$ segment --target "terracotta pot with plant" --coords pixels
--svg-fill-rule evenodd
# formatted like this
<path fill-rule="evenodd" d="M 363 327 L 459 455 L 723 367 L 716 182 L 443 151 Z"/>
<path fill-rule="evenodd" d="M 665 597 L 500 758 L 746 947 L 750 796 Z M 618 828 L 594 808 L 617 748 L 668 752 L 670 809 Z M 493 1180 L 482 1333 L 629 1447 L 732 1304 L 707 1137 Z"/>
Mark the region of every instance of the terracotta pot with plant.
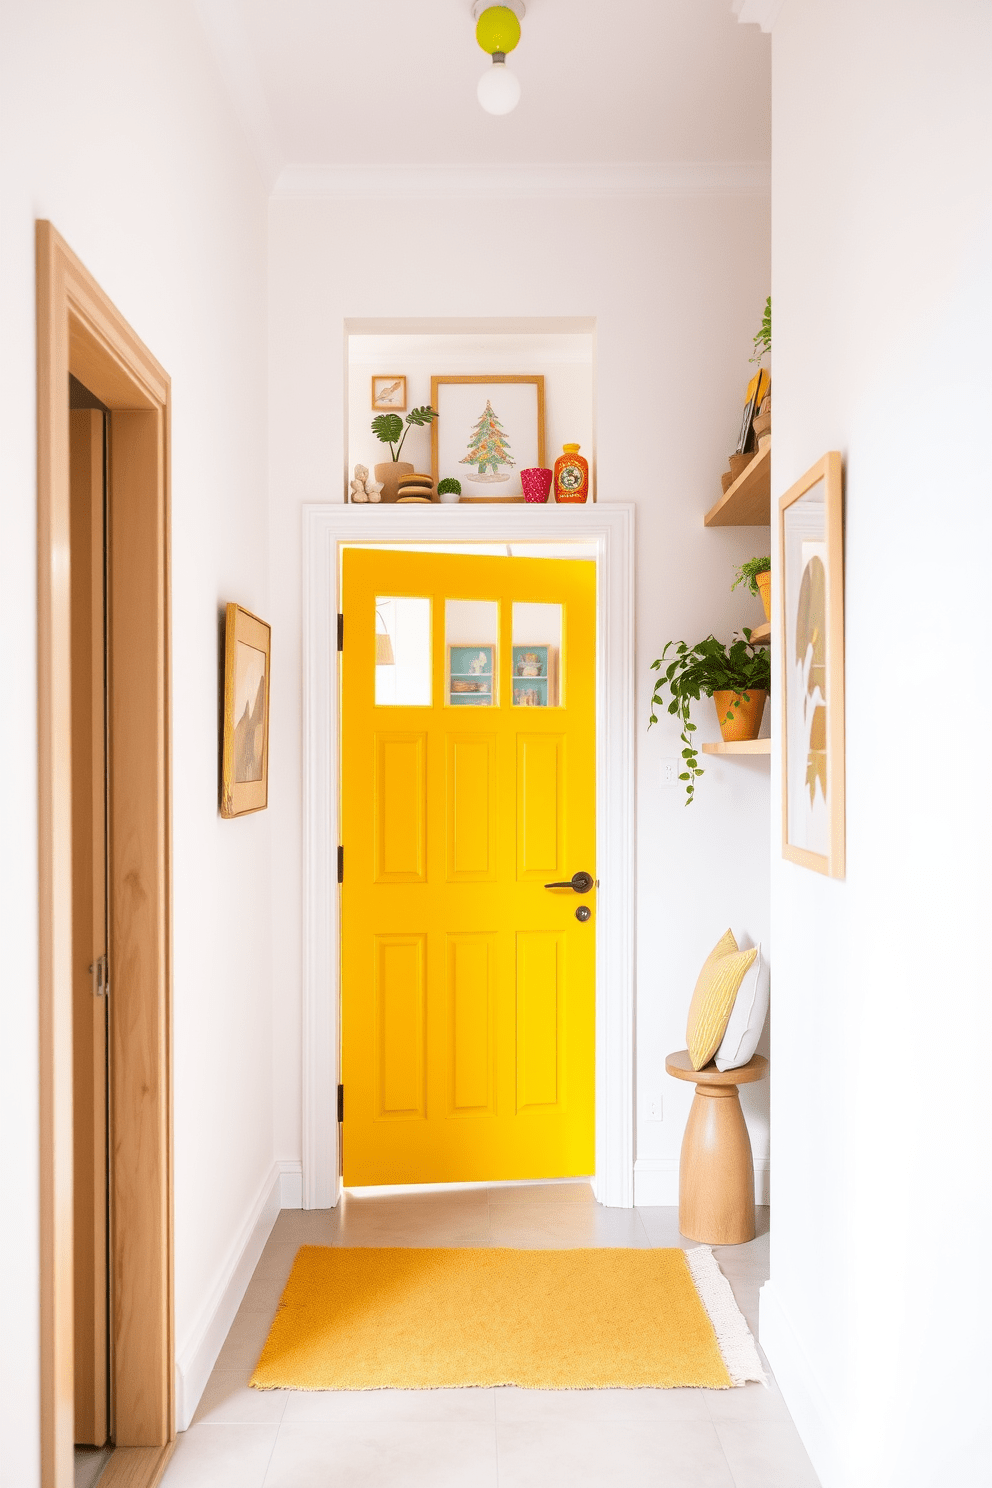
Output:
<path fill-rule="evenodd" d="M 754 557 L 738 567 L 735 572 L 735 578 L 731 592 L 744 582 L 754 595 L 761 598 L 766 622 L 771 620 L 771 560 L 769 555 L 760 557 Z"/>
<path fill-rule="evenodd" d="M 414 474 L 413 463 L 399 461 L 399 456 L 410 428 L 428 426 L 438 415 L 429 405 L 413 409 L 406 416 L 405 422 L 395 413 L 380 414 L 372 421 L 371 428 L 376 438 L 390 449 L 391 461 L 375 464 L 375 479 L 383 485 L 381 496 L 382 502 L 395 503 L 403 478 Z"/>
<path fill-rule="evenodd" d="M 690 719 L 691 702 L 705 695 L 714 699 L 723 738 L 727 741 L 757 738 L 770 683 L 770 657 L 768 649 L 750 645 L 751 630 L 744 628 L 741 636 L 728 646 L 711 636 L 691 647 L 684 642 L 667 642 L 660 658 L 652 663 L 652 670 L 664 669 L 670 648 L 675 647 L 674 656 L 655 683 L 649 726 L 658 722 L 655 709 L 663 704 L 666 688 L 671 698 L 667 712 L 678 716 L 681 723 L 682 756 L 684 767 L 678 778 L 686 783 L 686 806 L 693 800 L 696 780 L 705 772 L 699 767 L 697 750 L 690 737 L 697 727 Z"/>

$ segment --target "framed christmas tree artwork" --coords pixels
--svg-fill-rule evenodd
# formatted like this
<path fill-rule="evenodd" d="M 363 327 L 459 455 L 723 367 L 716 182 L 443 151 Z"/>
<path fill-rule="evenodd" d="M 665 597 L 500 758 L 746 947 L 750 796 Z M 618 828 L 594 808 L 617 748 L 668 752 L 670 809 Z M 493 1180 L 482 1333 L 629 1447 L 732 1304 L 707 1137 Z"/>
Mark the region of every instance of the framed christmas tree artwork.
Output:
<path fill-rule="evenodd" d="M 524 501 L 519 471 L 545 465 L 544 406 L 544 379 L 542 375 L 451 376 L 434 376 L 431 380 L 431 406 L 439 415 L 431 427 L 433 480 L 455 477 L 462 483 L 462 502 Z"/>

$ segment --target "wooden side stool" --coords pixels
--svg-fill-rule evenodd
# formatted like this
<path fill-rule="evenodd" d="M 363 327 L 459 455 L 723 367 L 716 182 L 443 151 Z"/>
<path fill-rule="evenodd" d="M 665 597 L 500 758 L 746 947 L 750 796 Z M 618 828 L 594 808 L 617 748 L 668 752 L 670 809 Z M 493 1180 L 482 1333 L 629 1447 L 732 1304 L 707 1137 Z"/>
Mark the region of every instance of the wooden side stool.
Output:
<path fill-rule="evenodd" d="M 677 1079 L 695 1082 L 696 1088 L 681 1148 L 679 1198 L 679 1227 L 681 1234 L 706 1244 L 727 1245 L 747 1242 L 755 1237 L 753 1161 L 749 1136 L 739 1101 L 738 1085 L 765 1079 L 769 1060 L 757 1054 L 740 1067 L 721 1073 L 712 1062 L 699 1071 L 693 1069 L 686 1049 L 667 1056 L 666 1071 Z"/>

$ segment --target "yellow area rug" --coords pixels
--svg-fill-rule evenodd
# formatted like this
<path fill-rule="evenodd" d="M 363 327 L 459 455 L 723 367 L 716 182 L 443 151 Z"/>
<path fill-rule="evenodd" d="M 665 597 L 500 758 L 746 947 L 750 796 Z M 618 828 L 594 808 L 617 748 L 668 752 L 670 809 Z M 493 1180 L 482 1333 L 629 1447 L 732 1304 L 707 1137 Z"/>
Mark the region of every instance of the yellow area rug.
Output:
<path fill-rule="evenodd" d="M 763 1377 L 752 1337 L 709 1248 L 640 1250 L 619 1248 L 566 1250 L 301 1247 L 251 1383 L 257 1389 L 336 1390 L 512 1385 L 545 1389 L 693 1386 L 720 1389 Z"/>

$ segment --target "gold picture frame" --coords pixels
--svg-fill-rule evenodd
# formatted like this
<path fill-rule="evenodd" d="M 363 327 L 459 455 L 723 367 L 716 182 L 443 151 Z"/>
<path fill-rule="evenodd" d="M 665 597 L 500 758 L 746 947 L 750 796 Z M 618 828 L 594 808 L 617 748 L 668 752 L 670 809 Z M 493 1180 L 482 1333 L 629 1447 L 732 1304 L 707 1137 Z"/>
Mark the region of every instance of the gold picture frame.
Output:
<path fill-rule="evenodd" d="M 843 475 L 841 454 L 830 451 L 799 479 L 779 500 L 779 596 L 782 704 L 780 714 L 782 765 L 782 852 L 785 859 L 830 877 L 845 877 L 845 779 L 843 521 Z"/>
<path fill-rule="evenodd" d="M 461 503 L 524 502 L 519 475 L 520 468 L 545 467 L 545 380 L 542 374 L 529 375 L 444 375 L 431 377 L 431 406 L 439 416 L 431 423 L 432 474 L 436 488 L 439 479 L 457 477 L 462 483 Z M 505 465 L 508 474 L 502 476 L 498 468 L 472 476 L 461 468 L 470 463 L 463 457 L 474 424 L 488 411 L 499 414 L 499 393 L 512 387 L 518 391 L 509 399 L 510 409 L 504 408 L 500 431 L 512 453 Z M 533 397 L 520 391 L 533 387 Z M 467 399 L 464 395 L 467 389 L 477 390 Z M 493 410 L 492 398 L 498 399 Z"/>
<path fill-rule="evenodd" d="M 405 375 L 373 375 L 371 379 L 371 407 L 374 412 L 405 412 L 407 408 L 407 380 Z"/>
<path fill-rule="evenodd" d="M 234 602 L 226 605 L 224 716 L 222 762 L 221 816 L 231 818 L 267 808 L 271 628 L 268 624 Z"/>

